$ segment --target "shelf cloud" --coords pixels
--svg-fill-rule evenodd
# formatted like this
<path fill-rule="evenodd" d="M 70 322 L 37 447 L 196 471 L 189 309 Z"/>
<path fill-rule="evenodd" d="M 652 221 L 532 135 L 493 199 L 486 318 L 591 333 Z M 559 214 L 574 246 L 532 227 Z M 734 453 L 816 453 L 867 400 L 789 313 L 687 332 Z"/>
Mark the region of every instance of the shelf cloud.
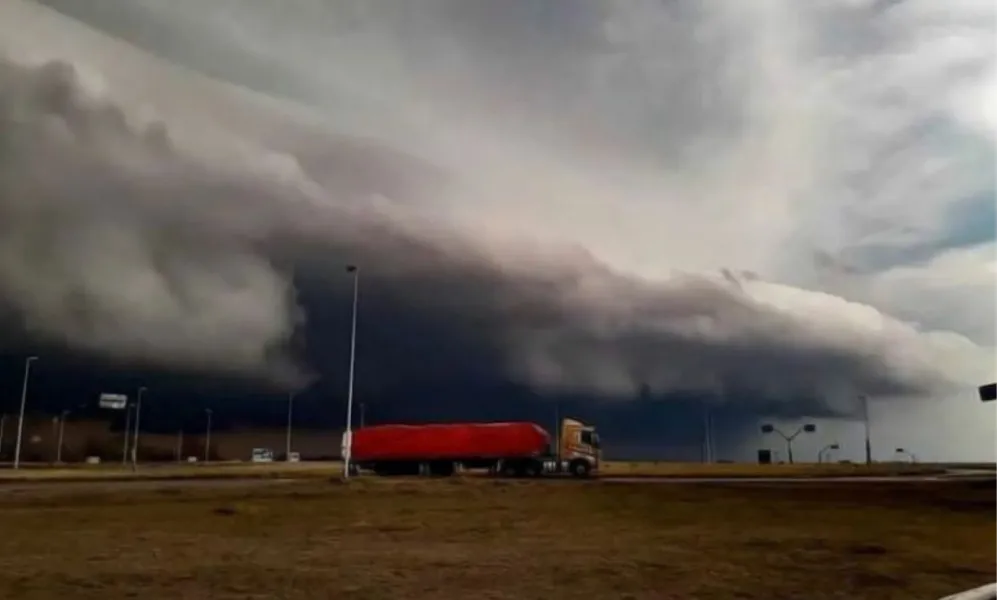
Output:
<path fill-rule="evenodd" d="M 855 392 L 893 396 L 932 395 L 986 375 L 994 350 L 967 330 L 922 326 L 908 307 L 900 318 L 862 280 L 907 264 L 881 264 L 886 251 L 940 239 L 935 217 L 990 184 L 986 171 L 964 171 L 915 134 L 938 105 L 912 106 L 858 77 L 876 78 L 894 26 L 932 17 L 907 5 L 829 4 L 818 16 L 784 1 L 712 9 L 693 3 L 588 9 L 581 3 L 548 3 L 560 20 L 527 3 L 431 3 L 409 24 L 399 3 L 350 11 L 336 3 L 300 2 L 290 13 L 303 28 L 296 46 L 279 31 L 267 40 L 254 28 L 264 16 L 263 4 L 195 3 L 138 2 L 125 13 L 169 29 L 197 15 L 204 45 L 213 26 L 235 54 L 228 63 L 204 64 L 150 40 L 129 39 L 95 7 L 69 17 L 23 0 L 8 0 L 0 10 L 0 315 L 19 332 L 13 344 L 44 343 L 118 362 L 199 372 L 236 374 L 295 389 L 327 369 L 308 349 L 346 331 L 324 329 L 315 312 L 349 312 L 351 280 L 343 266 L 360 264 L 360 332 L 376 330 L 384 343 L 363 345 L 365 367 L 382 386 L 464 379 L 515 382 L 541 393 L 569 393 L 621 399 L 685 392 L 845 411 Z M 988 119 L 971 100 L 988 67 L 976 63 L 971 40 L 950 50 L 968 74 L 945 105 L 974 148 L 992 148 Z M 879 26 L 864 39 L 869 55 L 836 46 L 793 19 L 820 18 L 826 27 L 845 27 L 861 15 L 874 15 Z M 929 78 L 952 65 L 936 63 L 896 85 L 943 85 Z M 354 24 L 325 47 L 317 23 L 345 23 Z M 926 191 L 901 201 L 903 165 Z M 835 263 L 847 285 L 813 277 Z M 279 70 L 289 82 L 268 81 L 267 68 Z M 513 37 L 485 33 L 484 20 Z M 932 40 L 903 39 L 914 51 Z M 879 114 L 883 101 L 899 107 Z"/>

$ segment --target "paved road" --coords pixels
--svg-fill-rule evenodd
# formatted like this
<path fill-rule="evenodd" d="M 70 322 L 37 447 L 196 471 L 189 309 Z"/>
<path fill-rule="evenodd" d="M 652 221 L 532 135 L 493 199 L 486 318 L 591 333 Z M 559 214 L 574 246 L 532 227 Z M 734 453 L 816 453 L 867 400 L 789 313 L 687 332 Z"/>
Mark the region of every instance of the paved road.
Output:
<path fill-rule="evenodd" d="M 230 477 L 221 479 L 129 479 L 94 481 L 83 480 L 71 481 L 40 481 L 0 483 L 0 496 L 25 493 L 110 492 L 124 490 L 199 489 L 217 489 L 269 487 L 307 481 L 308 479 L 284 478 Z M 995 480 L 994 471 L 962 469 L 954 469 L 941 475 L 806 477 L 611 477 L 600 477 L 597 481 L 607 483 L 633 483 L 662 485 L 703 484 L 740 484 L 744 485 L 777 483 L 805 485 L 819 483 L 902 483 L 935 482 L 958 480 Z M 550 481 L 581 482 L 559 479 Z"/>
<path fill-rule="evenodd" d="M 16 482 L 0 484 L 0 498 L 6 495 L 48 493 L 111 492 L 127 490 L 195 489 L 251 488 L 269 487 L 305 481 L 300 479 L 273 479 L 247 478 L 166 480 L 146 479 L 131 479 L 92 481 L 93 480 Z"/>
<path fill-rule="evenodd" d="M 776 477 L 717 477 L 701 478 L 691 477 L 687 478 L 681 477 L 668 478 L 664 477 L 602 477 L 599 481 L 634 483 L 641 482 L 662 484 L 673 483 L 678 484 L 687 483 L 797 483 L 801 484 L 812 483 L 877 483 L 934 482 L 958 480 L 994 480 L 997 475 L 993 470 L 969 469 L 949 469 L 945 474 L 921 475 L 873 476 Z"/>

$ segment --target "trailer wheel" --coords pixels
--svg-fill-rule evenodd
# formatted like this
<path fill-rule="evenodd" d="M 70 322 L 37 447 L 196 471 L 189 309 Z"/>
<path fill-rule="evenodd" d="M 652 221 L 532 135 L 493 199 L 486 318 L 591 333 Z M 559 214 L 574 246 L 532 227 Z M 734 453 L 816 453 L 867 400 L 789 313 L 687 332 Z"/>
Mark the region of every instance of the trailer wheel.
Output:
<path fill-rule="evenodd" d="M 575 460 L 570 465 L 570 471 L 573 476 L 579 478 L 585 478 L 589 476 L 591 468 L 588 462 L 583 460 Z"/>
<path fill-rule="evenodd" d="M 456 470 L 454 462 L 441 461 L 432 463 L 428 466 L 430 467 L 429 474 L 433 476 L 444 477 L 448 477 L 453 476 Z"/>

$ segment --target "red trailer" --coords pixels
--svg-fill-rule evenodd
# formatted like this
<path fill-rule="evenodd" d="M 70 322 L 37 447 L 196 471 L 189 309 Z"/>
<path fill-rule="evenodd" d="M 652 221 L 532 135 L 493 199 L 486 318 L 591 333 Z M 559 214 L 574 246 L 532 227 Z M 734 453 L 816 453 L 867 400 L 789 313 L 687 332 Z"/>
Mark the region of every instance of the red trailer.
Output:
<path fill-rule="evenodd" d="M 410 425 L 383 425 L 362 428 L 352 433 L 351 453 L 352 469 L 365 469 L 383 475 L 422 474 L 451 475 L 458 466 L 466 468 L 484 468 L 520 475 L 539 475 L 542 471 L 560 470 L 551 436 L 538 424 L 527 422 L 499 422 Z"/>

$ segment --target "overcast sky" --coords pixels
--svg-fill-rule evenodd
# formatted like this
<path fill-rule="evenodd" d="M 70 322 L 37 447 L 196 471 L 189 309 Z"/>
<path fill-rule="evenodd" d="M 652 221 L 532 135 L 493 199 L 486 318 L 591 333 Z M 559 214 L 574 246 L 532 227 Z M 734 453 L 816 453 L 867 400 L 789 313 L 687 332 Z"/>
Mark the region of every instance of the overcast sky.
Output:
<path fill-rule="evenodd" d="M 47 0 L 61 14 L 25 0 L 7 0 L 0 12 L 0 316 L 19 332 L 8 350 L 44 345 L 137 368 L 247 375 L 290 388 L 319 380 L 341 388 L 349 282 L 343 264 L 362 265 L 360 390 L 411 412 L 408 389 L 439 397 L 439 414 L 486 415 L 508 385 L 536 401 L 566 394 L 597 415 L 616 415 L 612 432 L 647 431 L 637 407 L 660 402 L 695 423 L 700 401 L 727 415 L 731 451 L 757 445 L 757 421 L 770 413 L 787 419 L 854 415 L 859 393 L 873 396 L 884 453 L 908 445 L 925 458 L 994 457 L 994 410 L 974 398 L 976 385 L 994 379 L 995 301 L 995 9 L 990 1 L 874 1 L 634 2 L 417 0 L 368 2 L 236 0 Z M 827 420 L 829 436 L 855 437 L 855 426 Z"/>

